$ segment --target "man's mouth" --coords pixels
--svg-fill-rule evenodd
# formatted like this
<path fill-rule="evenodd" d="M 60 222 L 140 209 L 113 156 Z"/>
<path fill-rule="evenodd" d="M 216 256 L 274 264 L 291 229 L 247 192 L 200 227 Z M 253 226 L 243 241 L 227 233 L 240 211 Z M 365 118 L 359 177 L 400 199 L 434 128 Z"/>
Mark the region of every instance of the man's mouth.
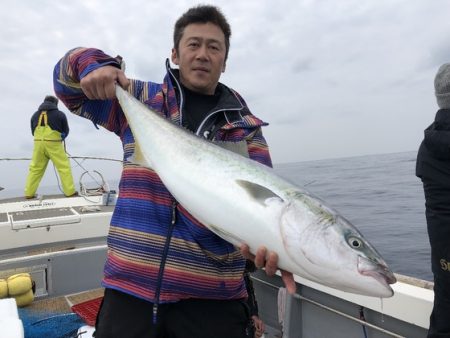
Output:
<path fill-rule="evenodd" d="M 196 67 L 192 69 L 195 71 L 205 72 L 208 73 L 209 71 L 209 69 L 205 67 Z"/>

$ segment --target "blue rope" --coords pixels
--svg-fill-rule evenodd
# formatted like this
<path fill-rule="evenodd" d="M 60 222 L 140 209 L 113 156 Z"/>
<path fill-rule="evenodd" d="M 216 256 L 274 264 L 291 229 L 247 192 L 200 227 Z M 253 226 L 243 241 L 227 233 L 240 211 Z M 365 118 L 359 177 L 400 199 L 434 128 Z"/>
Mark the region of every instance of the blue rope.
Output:
<path fill-rule="evenodd" d="M 53 338 L 69 338 L 76 337 L 79 328 L 85 324 L 81 318 L 76 313 L 61 313 L 57 314 L 47 313 L 36 313 L 33 311 L 25 311 L 29 309 L 19 309 L 19 316 L 24 324 L 25 338 L 40 338 L 44 337 Z"/>

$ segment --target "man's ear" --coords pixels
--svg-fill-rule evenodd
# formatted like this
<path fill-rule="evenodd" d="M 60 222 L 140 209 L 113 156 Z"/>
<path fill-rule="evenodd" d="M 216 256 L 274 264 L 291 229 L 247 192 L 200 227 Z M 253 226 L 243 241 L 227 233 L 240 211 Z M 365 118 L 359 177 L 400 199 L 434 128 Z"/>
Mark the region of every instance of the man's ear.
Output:
<path fill-rule="evenodd" d="M 179 64 L 178 59 L 177 53 L 175 48 L 172 48 L 171 57 L 172 62 L 176 65 L 178 65 Z"/>
<path fill-rule="evenodd" d="M 222 73 L 224 73 L 226 69 L 226 62 L 224 62 L 222 69 Z"/>

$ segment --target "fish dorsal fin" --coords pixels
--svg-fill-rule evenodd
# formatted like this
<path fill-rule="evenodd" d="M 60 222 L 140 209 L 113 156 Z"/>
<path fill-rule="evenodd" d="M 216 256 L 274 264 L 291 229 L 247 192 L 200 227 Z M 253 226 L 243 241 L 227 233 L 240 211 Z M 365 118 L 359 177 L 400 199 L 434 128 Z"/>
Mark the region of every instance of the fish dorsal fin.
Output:
<path fill-rule="evenodd" d="M 131 163 L 139 165 L 144 167 L 151 168 L 152 168 L 152 166 L 150 162 L 145 159 L 141 150 L 139 143 L 135 143 L 134 153 L 128 159 Z"/>
<path fill-rule="evenodd" d="M 283 202 L 284 201 L 281 197 L 271 190 L 261 185 L 245 180 L 239 180 L 239 179 L 235 182 L 240 186 L 253 198 L 261 204 L 267 206 L 267 200 L 275 198 Z"/>

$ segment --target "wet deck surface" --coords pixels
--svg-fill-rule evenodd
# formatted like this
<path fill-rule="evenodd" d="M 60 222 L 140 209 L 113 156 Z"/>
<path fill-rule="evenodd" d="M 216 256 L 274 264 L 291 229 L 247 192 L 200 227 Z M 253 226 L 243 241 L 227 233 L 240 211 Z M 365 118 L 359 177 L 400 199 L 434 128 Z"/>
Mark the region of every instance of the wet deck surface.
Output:
<path fill-rule="evenodd" d="M 61 313 L 68 313 L 72 311 L 71 308 L 73 306 L 81 303 L 87 301 L 103 296 L 104 291 L 103 287 L 98 289 L 90 290 L 83 292 L 71 295 L 57 297 L 38 300 L 33 301 L 30 305 L 26 307 L 29 311 L 38 312 L 43 312 L 50 313 L 48 312 Z"/>
<path fill-rule="evenodd" d="M 62 208 L 57 208 L 38 210 L 30 210 L 26 211 L 14 212 L 8 213 L 13 217 L 13 221 L 37 220 L 38 219 L 57 217 L 70 216 L 75 215 L 74 211 L 69 207 Z"/>
<path fill-rule="evenodd" d="M 0 204 L 5 203 L 19 202 L 30 201 L 35 201 L 40 200 L 40 196 L 38 196 L 38 197 L 30 199 L 26 199 L 25 197 L 17 197 L 0 199 Z M 51 199 L 58 199 L 67 198 L 65 195 L 61 194 L 55 194 L 53 195 L 44 195 L 42 196 L 42 200 Z"/>

